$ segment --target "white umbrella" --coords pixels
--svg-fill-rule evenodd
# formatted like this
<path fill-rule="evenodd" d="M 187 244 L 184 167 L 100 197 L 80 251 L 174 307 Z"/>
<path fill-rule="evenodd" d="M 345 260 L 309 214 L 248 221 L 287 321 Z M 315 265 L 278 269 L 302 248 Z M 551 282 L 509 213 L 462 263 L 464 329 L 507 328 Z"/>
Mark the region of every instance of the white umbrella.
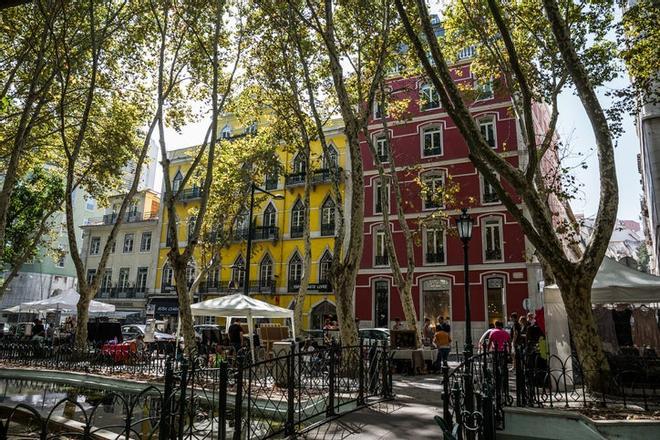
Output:
<path fill-rule="evenodd" d="M 68 289 L 62 293 L 42 300 L 23 303 L 18 306 L 18 312 L 27 312 L 51 310 L 70 312 L 76 313 L 77 309 L 77 304 L 80 298 L 79 293 L 72 289 Z M 92 300 L 89 306 L 89 313 L 115 312 L 115 307 L 114 305 Z"/>

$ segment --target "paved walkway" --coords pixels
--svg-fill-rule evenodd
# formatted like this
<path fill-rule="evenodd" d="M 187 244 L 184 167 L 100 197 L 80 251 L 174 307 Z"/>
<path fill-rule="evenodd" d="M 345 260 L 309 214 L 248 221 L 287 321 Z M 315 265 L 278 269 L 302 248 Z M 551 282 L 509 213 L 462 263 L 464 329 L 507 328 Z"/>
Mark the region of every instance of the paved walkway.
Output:
<path fill-rule="evenodd" d="M 441 375 L 423 375 L 421 376 L 395 376 L 393 380 L 394 393 L 397 395 L 395 401 L 378 404 L 341 417 L 335 421 L 324 425 L 300 438 L 307 439 L 325 439 L 329 440 L 352 439 L 381 439 L 385 440 L 404 439 L 427 439 L 440 438 L 442 432 L 432 418 L 436 415 L 441 415 Z"/>

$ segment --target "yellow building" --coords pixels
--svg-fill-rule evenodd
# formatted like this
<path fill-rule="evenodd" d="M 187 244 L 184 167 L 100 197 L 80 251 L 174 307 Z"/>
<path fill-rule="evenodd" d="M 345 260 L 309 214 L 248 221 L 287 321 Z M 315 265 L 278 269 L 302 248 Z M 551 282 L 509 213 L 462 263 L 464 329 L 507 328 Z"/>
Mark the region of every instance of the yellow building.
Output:
<path fill-rule="evenodd" d="M 302 273 L 304 251 L 303 230 L 305 212 L 303 202 L 305 174 L 305 162 L 302 157 L 284 148 L 277 152 L 284 175 L 273 174 L 253 183 L 268 194 L 259 194 L 253 212 L 254 226 L 250 264 L 249 293 L 258 299 L 287 308 L 293 308 Z M 334 296 L 326 281 L 334 245 L 336 203 L 331 195 L 330 166 L 338 166 L 343 177 L 350 168 L 350 160 L 346 152 L 346 144 L 340 119 L 328 122 L 325 133 L 332 150 L 332 157 L 325 158 L 319 141 L 312 143 L 312 185 L 310 197 L 310 223 L 312 258 L 310 285 L 304 306 L 303 328 L 322 328 L 324 317 L 336 314 Z M 229 247 L 222 250 L 222 267 L 209 274 L 194 295 L 195 302 L 224 294 L 240 292 L 244 290 L 248 218 L 248 213 L 236 225 L 235 239 Z M 158 318 L 174 313 L 175 300 L 172 273 L 167 264 L 167 212 L 161 215 L 160 249 L 155 289 L 158 294 L 151 300 Z M 184 246 L 189 226 L 194 222 L 194 208 L 199 205 L 200 188 L 190 187 L 183 190 L 177 204 L 179 245 Z M 193 147 L 169 152 L 172 186 L 176 190 L 192 160 Z M 245 130 L 233 128 L 229 119 L 220 124 L 222 138 L 228 138 L 243 134 Z M 191 278 L 203 257 L 198 249 L 195 254 L 196 264 L 189 268 Z M 351 213 L 347 205 L 344 212 Z"/>

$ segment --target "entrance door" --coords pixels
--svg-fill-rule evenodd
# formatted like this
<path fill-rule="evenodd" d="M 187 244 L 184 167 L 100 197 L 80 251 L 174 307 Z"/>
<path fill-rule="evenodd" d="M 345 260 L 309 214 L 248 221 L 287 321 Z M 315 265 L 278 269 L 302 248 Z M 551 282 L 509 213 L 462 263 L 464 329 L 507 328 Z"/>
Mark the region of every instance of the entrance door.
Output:
<path fill-rule="evenodd" d="M 505 311 L 503 290 L 504 282 L 502 278 L 496 277 L 498 278 L 490 278 L 486 280 L 486 305 L 487 319 L 488 323 L 494 325 L 496 321 L 506 322 L 506 316 Z"/>
<path fill-rule="evenodd" d="M 318 304 L 312 309 L 311 314 L 311 322 L 310 329 L 322 329 L 326 318 L 335 321 L 336 321 L 336 309 L 335 305 L 326 300 Z"/>
<path fill-rule="evenodd" d="M 432 325 L 436 325 L 438 317 L 451 318 L 451 302 L 450 281 L 444 278 L 432 278 L 424 281 L 422 286 L 423 292 L 423 320 L 427 318 L 431 321 Z"/>
<path fill-rule="evenodd" d="M 379 328 L 389 328 L 389 282 L 384 280 L 374 282 L 374 327 Z"/>

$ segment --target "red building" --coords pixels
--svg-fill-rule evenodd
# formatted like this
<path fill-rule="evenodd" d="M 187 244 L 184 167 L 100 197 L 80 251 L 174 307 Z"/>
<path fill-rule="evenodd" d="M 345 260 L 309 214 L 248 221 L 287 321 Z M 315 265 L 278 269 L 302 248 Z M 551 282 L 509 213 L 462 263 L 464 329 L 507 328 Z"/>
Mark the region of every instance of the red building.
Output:
<path fill-rule="evenodd" d="M 435 322 L 437 316 L 451 317 L 453 339 L 462 344 L 464 333 L 464 294 L 463 253 L 462 244 L 454 232 L 447 230 L 447 219 L 421 225 L 420 221 L 439 209 L 449 216 L 450 227 L 454 228 L 460 205 L 467 206 L 475 222 L 469 249 L 470 277 L 473 338 L 478 338 L 490 322 L 506 319 L 513 312 L 524 312 L 523 301 L 531 295 L 535 297 L 539 289 L 540 271 L 538 264 L 532 263 L 532 251 L 519 226 L 469 160 L 467 146 L 455 124 L 443 109 L 433 88 L 421 78 L 394 77 L 388 83 L 392 99 L 408 101 L 408 116 L 399 120 L 388 119 L 390 145 L 388 149 L 380 109 L 374 109 L 369 128 L 383 162 L 389 162 L 393 156 L 403 197 L 405 215 L 411 230 L 416 231 L 414 251 L 416 264 L 414 276 L 413 295 L 420 323 L 427 317 Z M 377 168 L 365 140 L 362 149 L 365 174 L 365 193 L 364 251 L 356 285 L 356 313 L 363 326 L 388 327 L 397 316 L 403 319 L 402 306 L 385 250 L 382 214 L 378 196 L 379 181 Z M 520 140 L 519 126 L 512 114 L 510 98 L 489 83 L 474 87 L 481 91 L 470 107 L 487 139 L 495 150 L 517 167 L 527 157 Z M 455 206 L 437 206 L 437 201 L 426 198 L 425 189 L 448 184 L 448 178 L 458 189 Z M 398 257 L 404 273 L 406 268 L 404 239 L 393 204 L 389 202 L 390 222 Z M 474 83 L 467 63 L 454 68 L 456 82 Z M 538 126 L 543 127 L 546 113 L 544 107 L 537 107 Z M 390 200 L 394 202 L 394 195 L 390 187 Z"/>

